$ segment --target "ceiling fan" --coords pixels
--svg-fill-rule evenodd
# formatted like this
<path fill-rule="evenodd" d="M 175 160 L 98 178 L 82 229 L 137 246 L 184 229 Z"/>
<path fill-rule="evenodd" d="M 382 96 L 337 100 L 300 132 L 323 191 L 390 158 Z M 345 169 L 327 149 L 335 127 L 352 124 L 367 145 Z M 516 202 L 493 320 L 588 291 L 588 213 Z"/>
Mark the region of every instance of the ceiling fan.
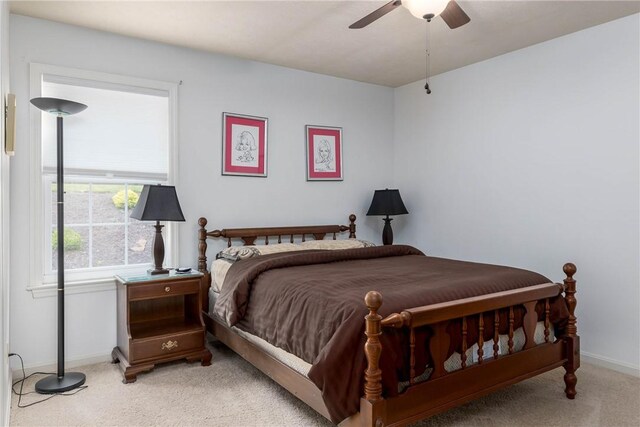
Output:
<path fill-rule="evenodd" d="M 441 16 L 445 23 L 453 30 L 470 22 L 470 18 L 454 0 L 393 0 L 357 21 L 348 27 L 351 29 L 360 29 L 365 27 L 400 6 L 403 6 L 409 10 L 412 15 L 420 19 L 424 19 L 429 23 L 435 16 Z M 427 25 L 426 73 L 426 80 L 424 88 L 427 94 L 431 94 L 431 90 L 429 84 L 430 64 L 429 32 L 429 25 Z"/>
<path fill-rule="evenodd" d="M 349 26 L 350 29 L 360 29 L 365 27 L 398 7 L 403 6 L 409 10 L 415 17 L 429 21 L 439 15 L 452 30 L 470 22 L 470 18 L 454 0 L 393 0 Z"/>

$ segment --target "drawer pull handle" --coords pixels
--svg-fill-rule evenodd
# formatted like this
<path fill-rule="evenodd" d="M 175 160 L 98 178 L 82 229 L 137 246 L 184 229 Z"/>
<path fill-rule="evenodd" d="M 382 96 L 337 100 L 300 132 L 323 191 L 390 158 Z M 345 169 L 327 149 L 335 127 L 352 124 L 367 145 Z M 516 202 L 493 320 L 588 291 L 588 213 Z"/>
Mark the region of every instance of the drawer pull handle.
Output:
<path fill-rule="evenodd" d="M 179 342 L 170 340 L 162 344 L 162 350 L 171 350 L 178 347 L 178 343 Z"/>
<path fill-rule="evenodd" d="M 167 293 L 171 291 L 171 290 L 170 286 L 166 286 L 164 289 Z"/>

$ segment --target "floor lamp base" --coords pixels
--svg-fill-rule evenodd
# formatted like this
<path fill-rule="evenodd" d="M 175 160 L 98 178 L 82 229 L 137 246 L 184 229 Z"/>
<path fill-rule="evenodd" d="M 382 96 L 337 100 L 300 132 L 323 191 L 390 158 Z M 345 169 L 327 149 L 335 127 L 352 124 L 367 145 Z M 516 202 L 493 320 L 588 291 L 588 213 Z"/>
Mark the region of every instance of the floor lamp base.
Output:
<path fill-rule="evenodd" d="M 85 374 L 76 372 L 66 372 L 61 378 L 56 375 L 52 375 L 38 381 L 35 386 L 36 393 L 44 394 L 50 394 L 59 393 L 71 390 L 81 386 L 85 383 L 86 378 Z"/>

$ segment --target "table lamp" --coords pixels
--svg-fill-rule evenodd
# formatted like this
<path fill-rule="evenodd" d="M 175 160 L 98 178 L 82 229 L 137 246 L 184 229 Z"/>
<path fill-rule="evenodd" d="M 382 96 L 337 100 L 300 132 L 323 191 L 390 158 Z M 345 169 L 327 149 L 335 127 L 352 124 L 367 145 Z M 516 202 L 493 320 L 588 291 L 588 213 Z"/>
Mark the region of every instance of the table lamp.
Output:
<path fill-rule="evenodd" d="M 156 221 L 156 231 L 154 239 L 154 253 L 155 269 L 151 269 L 147 272 L 152 275 L 161 274 L 168 274 L 170 270 L 163 268 L 164 254 L 164 241 L 162 235 L 162 226 L 159 221 L 185 221 L 177 196 L 176 191 L 174 186 L 159 185 L 144 185 L 138 202 L 129 217 L 144 221 Z"/>
<path fill-rule="evenodd" d="M 373 198 L 366 216 L 377 215 L 382 215 L 387 217 L 383 219 L 385 223 L 383 230 L 382 239 L 384 245 L 391 245 L 393 242 L 393 234 L 391 226 L 391 220 L 390 215 L 396 215 L 409 214 L 403 202 L 398 189 L 387 189 L 383 190 L 375 190 Z"/>

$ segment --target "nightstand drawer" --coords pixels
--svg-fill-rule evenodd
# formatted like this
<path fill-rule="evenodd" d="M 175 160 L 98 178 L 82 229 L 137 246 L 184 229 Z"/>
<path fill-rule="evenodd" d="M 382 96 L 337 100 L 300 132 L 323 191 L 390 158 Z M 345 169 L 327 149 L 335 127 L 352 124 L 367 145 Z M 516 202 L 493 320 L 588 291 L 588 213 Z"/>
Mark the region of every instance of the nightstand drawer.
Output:
<path fill-rule="evenodd" d="M 157 298 L 167 296 L 180 295 L 198 293 L 200 288 L 200 280 L 194 279 L 195 280 L 179 281 L 166 281 L 166 283 L 161 282 L 152 284 L 131 285 L 127 286 L 128 298 L 130 300 Z"/>
<path fill-rule="evenodd" d="M 130 362 L 135 363 L 144 359 L 157 358 L 161 358 L 170 355 L 202 348 L 204 343 L 204 331 L 192 331 L 186 333 L 142 340 L 134 340 L 131 344 Z"/>

